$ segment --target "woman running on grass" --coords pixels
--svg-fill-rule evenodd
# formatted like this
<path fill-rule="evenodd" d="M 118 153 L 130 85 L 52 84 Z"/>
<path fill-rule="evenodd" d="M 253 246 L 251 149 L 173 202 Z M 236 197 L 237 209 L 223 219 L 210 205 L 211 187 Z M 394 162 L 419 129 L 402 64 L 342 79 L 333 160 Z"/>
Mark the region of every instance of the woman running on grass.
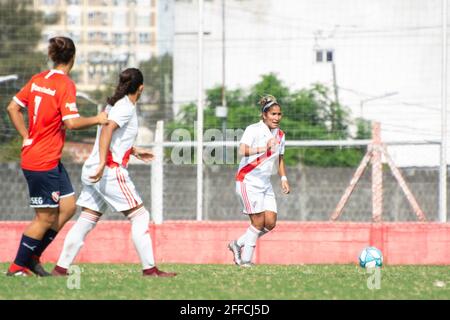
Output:
<path fill-rule="evenodd" d="M 240 141 L 239 153 L 242 157 L 236 177 L 236 191 L 243 206 L 243 214 L 248 215 L 251 225 L 239 239 L 231 241 L 227 247 L 232 251 L 235 264 L 245 267 L 252 267 L 252 259 L 257 239 L 270 231 L 275 227 L 277 218 L 277 206 L 274 192 L 270 181 L 271 173 L 278 158 L 278 173 L 281 178 L 281 186 L 284 194 L 288 194 L 290 190 L 287 178 L 283 156 L 285 147 L 285 134 L 279 127 L 282 116 L 281 107 L 273 96 L 267 95 L 260 100 L 261 110 L 261 121 L 247 127 Z"/>

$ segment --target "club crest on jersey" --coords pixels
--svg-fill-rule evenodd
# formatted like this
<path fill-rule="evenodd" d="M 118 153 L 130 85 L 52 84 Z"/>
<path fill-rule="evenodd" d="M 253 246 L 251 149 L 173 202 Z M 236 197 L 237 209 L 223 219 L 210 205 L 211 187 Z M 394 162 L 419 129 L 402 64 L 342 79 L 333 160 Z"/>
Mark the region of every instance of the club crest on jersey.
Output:
<path fill-rule="evenodd" d="M 75 102 L 71 103 L 66 103 L 65 107 L 69 109 L 72 112 L 77 112 L 78 110 Z"/>
<path fill-rule="evenodd" d="M 60 193 L 59 191 L 55 191 L 54 193 L 53 191 L 51 195 L 54 202 L 59 202 Z"/>

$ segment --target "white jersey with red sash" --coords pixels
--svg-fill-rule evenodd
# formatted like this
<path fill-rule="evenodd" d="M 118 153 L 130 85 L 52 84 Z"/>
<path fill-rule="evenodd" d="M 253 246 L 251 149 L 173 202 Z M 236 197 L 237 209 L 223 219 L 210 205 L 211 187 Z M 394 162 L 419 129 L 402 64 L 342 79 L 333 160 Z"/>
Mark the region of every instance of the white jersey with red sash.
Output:
<path fill-rule="evenodd" d="M 105 212 L 108 205 L 115 211 L 125 211 L 133 208 L 143 203 L 134 185 L 129 176 L 127 168 L 130 155 L 138 133 L 138 120 L 135 106 L 126 95 L 125 97 L 116 102 L 114 106 L 108 105 L 105 110 L 108 114 L 108 120 L 114 121 L 119 127 L 113 133 L 107 157 L 106 167 L 102 179 L 94 185 L 89 177 L 95 174 L 99 164 L 99 143 L 101 132 L 101 127 L 98 128 L 97 135 L 94 147 L 82 170 L 82 175 L 83 189 L 77 202 L 77 205 L 99 212 Z"/>
<path fill-rule="evenodd" d="M 270 184 L 270 177 L 273 171 L 274 165 L 278 159 L 279 155 L 283 155 L 285 147 L 285 136 L 283 131 L 278 128 L 271 130 L 268 127 L 263 121 L 261 121 L 247 127 L 240 141 L 241 144 L 245 144 L 252 148 L 265 147 L 270 139 L 275 138 L 277 142 L 276 147 L 264 152 L 246 157 L 242 157 L 236 177 L 236 181 L 244 182 L 246 185 L 263 188 Z"/>

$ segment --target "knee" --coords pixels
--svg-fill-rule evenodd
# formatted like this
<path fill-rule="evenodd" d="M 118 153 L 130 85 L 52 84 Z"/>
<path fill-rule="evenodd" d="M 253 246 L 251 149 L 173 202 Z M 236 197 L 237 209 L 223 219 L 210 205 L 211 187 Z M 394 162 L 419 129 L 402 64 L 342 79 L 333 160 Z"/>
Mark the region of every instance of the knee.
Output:
<path fill-rule="evenodd" d="M 75 213 L 76 211 L 76 207 L 75 203 L 73 204 L 62 206 L 60 206 L 59 211 L 60 215 L 68 216 L 72 217 Z"/>
<path fill-rule="evenodd" d="M 265 226 L 264 223 L 259 223 L 261 224 L 252 224 L 252 225 L 256 230 L 261 231 L 263 230 Z"/>
<path fill-rule="evenodd" d="M 270 231 L 274 229 L 276 226 L 276 221 L 272 221 L 274 222 L 266 222 L 265 227 L 264 225 L 265 229 L 266 229 Z"/>
<path fill-rule="evenodd" d="M 49 215 L 38 215 L 36 216 L 36 220 L 39 224 L 40 225 L 45 228 L 48 229 L 58 220 L 58 214 L 53 214 Z"/>

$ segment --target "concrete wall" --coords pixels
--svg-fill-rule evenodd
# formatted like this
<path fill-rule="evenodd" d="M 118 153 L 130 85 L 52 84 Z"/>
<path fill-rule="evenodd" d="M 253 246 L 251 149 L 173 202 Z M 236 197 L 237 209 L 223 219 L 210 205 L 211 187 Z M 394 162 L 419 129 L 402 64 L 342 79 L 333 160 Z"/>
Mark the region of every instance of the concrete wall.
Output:
<path fill-rule="evenodd" d="M 291 168 L 287 169 L 292 191 L 290 195 L 282 195 L 277 177 L 273 177 L 273 184 L 277 197 L 279 220 L 310 221 L 328 220 L 354 173 L 354 168 Z M 204 198 L 205 220 L 248 220 L 240 213 L 241 206 L 235 192 L 234 174 L 236 170 L 235 166 L 214 166 L 205 168 Z M 195 165 L 183 166 L 164 165 L 164 220 L 196 219 L 196 169 Z M 0 191 L 2 195 L 0 202 L 1 207 L 0 220 L 30 220 L 34 213 L 28 206 L 28 189 L 19 165 L 15 163 L 2 163 L 0 167 Z M 402 169 L 404 177 L 425 213 L 429 221 L 436 221 L 438 217 L 438 169 Z M 389 171 L 385 169 L 384 178 L 384 210 L 383 217 L 385 221 L 417 221 L 404 195 Z M 371 190 L 370 169 L 368 169 L 351 198 L 341 217 L 341 221 L 371 221 Z M 151 167 L 147 165 L 131 165 L 129 169 L 132 178 L 147 208 L 151 208 L 151 188 L 150 181 Z M 80 175 L 81 164 L 65 164 L 77 194 L 81 191 Z M 124 219 L 120 213 L 109 212 L 103 219 L 110 220 Z"/>
<path fill-rule="evenodd" d="M 441 265 L 450 264 L 450 224 L 434 223 L 359 223 L 337 222 L 288 222 L 282 221 L 274 230 L 258 240 L 253 262 L 264 264 L 355 264 L 362 249 L 367 246 L 375 246 L 382 251 L 385 264 L 437 264 Z M 232 264 L 232 256 L 226 247 L 229 241 L 238 237 L 246 230 L 248 223 L 243 221 L 211 222 L 183 221 L 169 221 L 159 225 L 151 225 L 149 230 L 152 238 L 156 263 L 193 263 L 198 264 L 207 263 Z M 101 221 L 89 235 L 85 244 L 75 262 L 100 263 L 138 263 L 139 261 L 131 240 L 130 225 L 127 221 Z M 14 257 L 21 234 L 27 222 L 0 222 L 0 262 L 10 262 Z M 64 239 L 73 222 L 69 222 L 43 255 L 43 262 L 56 262 L 61 251 Z"/>

